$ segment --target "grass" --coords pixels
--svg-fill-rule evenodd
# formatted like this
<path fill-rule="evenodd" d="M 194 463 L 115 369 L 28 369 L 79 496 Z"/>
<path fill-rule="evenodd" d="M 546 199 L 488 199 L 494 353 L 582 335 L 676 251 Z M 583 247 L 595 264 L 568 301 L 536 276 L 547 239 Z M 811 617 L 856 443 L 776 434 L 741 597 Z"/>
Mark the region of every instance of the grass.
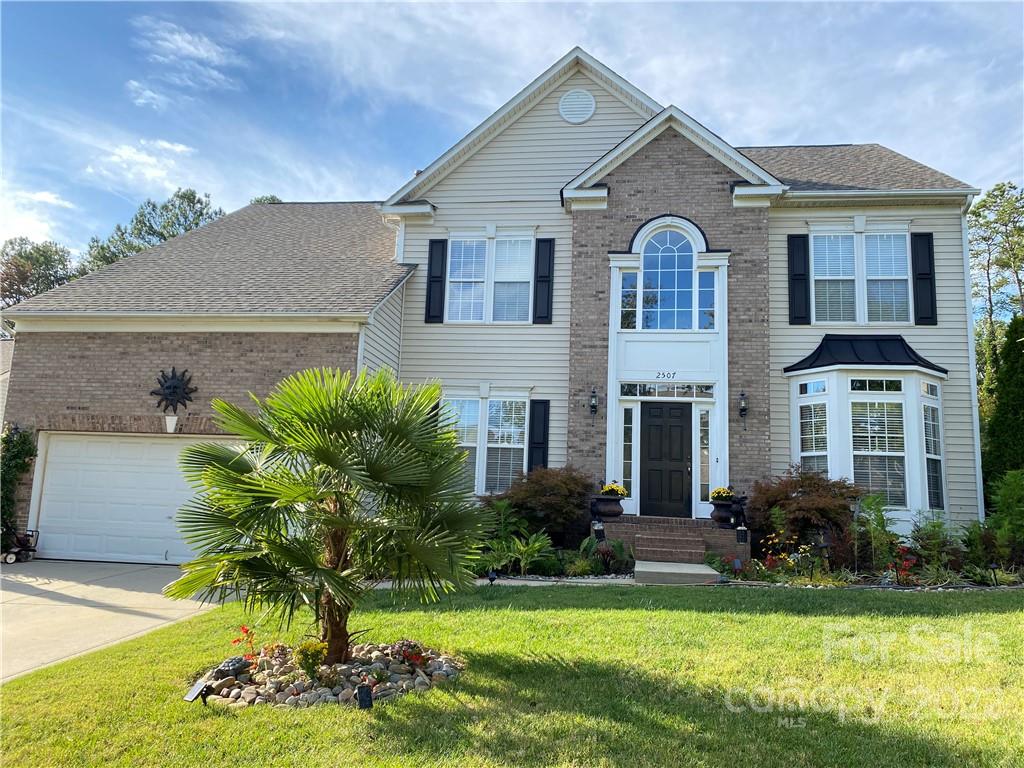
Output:
<path fill-rule="evenodd" d="M 364 712 L 340 706 L 288 711 L 261 707 L 234 713 L 182 702 L 187 680 L 231 654 L 236 627 L 246 618 L 238 606 L 228 606 L 129 642 L 35 672 L 0 688 L 3 724 L 1 765 L 20 766 L 460 766 L 824 766 L 1024 766 L 1024 591 L 973 593 L 904 593 L 834 590 L 590 587 L 484 588 L 427 609 L 380 593 L 355 616 L 355 625 L 369 628 L 368 639 L 388 641 L 409 637 L 459 655 L 469 666 L 459 682 Z M 298 639 L 305 628 L 295 627 L 285 639 Z M 259 628 L 264 641 L 276 637 L 269 628 Z"/>

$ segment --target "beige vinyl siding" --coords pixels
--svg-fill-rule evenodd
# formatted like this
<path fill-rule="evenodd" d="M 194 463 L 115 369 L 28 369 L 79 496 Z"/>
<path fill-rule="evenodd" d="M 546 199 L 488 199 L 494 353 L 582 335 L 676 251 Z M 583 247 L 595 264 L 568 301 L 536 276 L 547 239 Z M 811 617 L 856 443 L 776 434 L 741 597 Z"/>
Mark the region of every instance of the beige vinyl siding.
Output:
<path fill-rule="evenodd" d="M 575 73 L 436 184 L 419 195 L 437 205 L 494 201 L 535 201 L 560 206 L 559 192 L 565 184 L 620 142 L 646 121 L 643 116 L 584 74 Z M 559 115 L 558 102 L 565 93 L 575 88 L 585 88 L 595 96 L 595 114 L 586 123 L 570 125 Z"/>
<path fill-rule="evenodd" d="M 405 230 L 404 262 L 420 265 L 406 285 L 400 376 L 407 383 L 439 378 L 446 389 L 472 393 L 487 384 L 493 389 L 529 391 L 530 399 L 550 399 L 549 464 L 558 467 L 566 462 L 568 407 L 570 290 L 572 219 L 561 207 L 559 193 L 562 186 L 639 126 L 644 118 L 586 76 L 577 72 L 461 165 L 421 195 L 437 207 L 432 225 L 408 221 Z M 448 238 L 450 231 L 480 230 L 488 225 L 511 229 L 534 229 L 535 237 L 555 239 L 555 259 L 552 324 L 548 325 L 424 324 L 427 249 L 430 238 Z M 558 114 L 558 99 L 573 87 L 585 87 L 596 96 L 595 116 L 581 125 L 569 125 Z"/>
<path fill-rule="evenodd" d="M 402 286 L 385 299 L 372 313 L 367 324 L 361 330 L 362 353 L 361 365 L 372 373 L 383 367 L 389 367 L 398 375 L 400 367 L 400 353 L 402 334 L 402 318 L 405 286 Z"/>
<path fill-rule="evenodd" d="M 961 216 L 958 208 L 935 208 L 801 209 L 773 209 L 769 215 L 771 366 L 771 423 L 773 472 L 783 472 L 791 460 L 789 388 L 782 369 L 812 352 L 825 333 L 899 333 L 919 354 L 950 371 L 942 386 L 942 413 L 944 433 L 946 482 L 948 491 L 947 508 L 953 521 L 964 524 L 977 519 L 978 507 L 975 439 L 969 346 L 970 312 L 966 298 Z M 910 221 L 910 232 L 932 232 L 934 237 L 938 326 L 917 326 L 902 324 L 851 326 L 821 325 L 789 326 L 788 316 L 787 234 L 807 234 L 809 221 L 849 218 L 856 214 L 865 214 L 869 220 L 881 218 Z"/>

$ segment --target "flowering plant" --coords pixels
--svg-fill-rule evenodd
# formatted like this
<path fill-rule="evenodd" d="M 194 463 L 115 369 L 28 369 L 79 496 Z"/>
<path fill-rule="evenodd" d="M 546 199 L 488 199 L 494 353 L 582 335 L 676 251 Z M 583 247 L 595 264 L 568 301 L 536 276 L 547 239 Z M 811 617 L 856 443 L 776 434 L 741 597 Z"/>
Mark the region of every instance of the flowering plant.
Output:
<path fill-rule="evenodd" d="M 236 645 L 244 644 L 246 652 L 242 655 L 246 660 L 253 661 L 257 658 L 256 639 L 256 635 L 255 630 L 245 625 L 239 626 L 240 636 L 231 641 L 232 645 Z"/>
<path fill-rule="evenodd" d="M 409 640 L 402 640 L 392 645 L 392 657 L 399 657 L 406 663 L 415 666 L 421 666 L 425 660 L 425 656 L 422 647 L 418 644 Z"/>
<path fill-rule="evenodd" d="M 734 499 L 735 495 L 731 488 L 723 487 L 718 487 L 713 489 L 710 495 L 711 501 L 731 501 Z"/>
<path fill-rule="evenodd" d="M 616 495 L 624 499 L 628 494 L 628 493 L 624 486 L 614 480 L 603 485 L 600 491 L 602 495 Z"/>

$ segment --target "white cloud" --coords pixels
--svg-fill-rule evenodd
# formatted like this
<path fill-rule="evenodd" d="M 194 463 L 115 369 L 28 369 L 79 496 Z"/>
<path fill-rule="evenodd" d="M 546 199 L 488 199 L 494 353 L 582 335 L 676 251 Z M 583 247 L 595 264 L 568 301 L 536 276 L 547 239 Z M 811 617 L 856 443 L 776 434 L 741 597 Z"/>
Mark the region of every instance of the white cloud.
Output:
<path fill-rule="evenodd" d="M 171 100 L 167 95 L 157 91 L 135 80 L 128 80 L 125 85 L 130 97 L 135 105 L 142 107 L 150 107 L 158 111 L 162 111 L 170 104 Z"/>
<path fill-rule="evenodd" d="M 132 22 L 138 33 L 134 40 L 135 45 L 147 53 L 147 61 L 155 67 L 151 77 L 177 89 L 195 91 L 236 90 L 241 88 L 241 82 L 223 70 L 245 66 L 246 60 L 232 48 L 221 44 L 201 33 L 191 32 L 174 22 L 149 16 L 134 18 Z M 134 81 L 129 81 L 129 91 L 139 90 L 138 94 L 132 93 L 134 104 L 161 109 L 167 105 L 169 97 Z"/>
<path fill-rule="evenodd" d="M 48 190 L 31 190 L 22 188 L 5 179 L 0 181 L 0 241 L 15 237 L 23 236 L 35 241 L 55 239 L 60 228 L 60 210 L 73 210 L 76 206 L 56 193 Z"/>
<path fill-rule="evenodd" d="M 116 189 L 158 190 L 170 194 L 180 186 L 187 186 L 178 163 L 178 156 L 191 153 L 192 149 L 184 145 L 165 141 L 140 139 L 134 144 L 118 144 L 105 153 L 94 157 L 85 168 L 86 174 L 103 180 Z"/>

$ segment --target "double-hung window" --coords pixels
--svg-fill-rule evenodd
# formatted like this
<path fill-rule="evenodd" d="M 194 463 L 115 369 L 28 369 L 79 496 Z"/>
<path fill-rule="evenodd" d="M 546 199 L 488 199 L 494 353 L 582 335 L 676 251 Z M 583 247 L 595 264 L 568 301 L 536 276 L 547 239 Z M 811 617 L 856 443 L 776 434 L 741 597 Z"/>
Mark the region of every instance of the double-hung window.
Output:
<path fill-rule="evenodd" d="M 870 234 L 864 234 L 867 322 L 906 322 L 910 321 L 908 250 L 908 238 L 906 234 Z"/>
<path fill-rule="evenodd" d="M 820 473 L 827 476 L 829 471 L 828 462 L 828 447 L 827 406 L 825 402 L 804 403 L 799 406 L 800 456 L 800 464 L 802 469 L 806 471 Z"/>
<path fill-rule="evenodd" d="M 929 510 L 945 510 L 942 442 L 940 413 L 938 399 L 938 388 L 935 384 L 923 382 L 922 387 L 923 404 L 922 409 L 927 495 Z"/>
<path fill-rule="evenodd" d="M 812 265 L 814 281 L 814 309 L 816 322 L 855 322 L 857 318 L 856 311 L 856 275 L 855 238 L 853 234 L 824 234 L 812 236 Z"/>
<path fill-rule="evenodd" d="M 486 399 L 471 397 L 451 397 L 444 400 L 448 418 L 452 421 L 459 445 L 467 454 L 465 467 L 466 485 L 476 493 L 501 493 L 525 470 L 527 422 L 527 400 L 498 398 Z"/>
<path fill-rule="evenodd" d="M 447 321 L 485 323 L 526 322 L 530 321 L 534 258 L 532 237 L 510 237 L 452 238 L 449 243 L 447 306 Z"/>
<path fill-rule="evenodd" d="M 909 273 L 909 235 L 905 233 L 851 233 L 816 233 L 810 236 L 813 289 L 813 318 L 815 323 L 898 323 L 911 321 Z"/>
<path fill-rule="evenodd" d="M 854 483 L 869 493 L 882 495 L 887 507 L 905 507 L 907 499 L 906 488 L 906 465 L 903 403 L 888 401 L 864 401 L 856 400 L 851 403 L 851 424 L 854 474 Z"/>

